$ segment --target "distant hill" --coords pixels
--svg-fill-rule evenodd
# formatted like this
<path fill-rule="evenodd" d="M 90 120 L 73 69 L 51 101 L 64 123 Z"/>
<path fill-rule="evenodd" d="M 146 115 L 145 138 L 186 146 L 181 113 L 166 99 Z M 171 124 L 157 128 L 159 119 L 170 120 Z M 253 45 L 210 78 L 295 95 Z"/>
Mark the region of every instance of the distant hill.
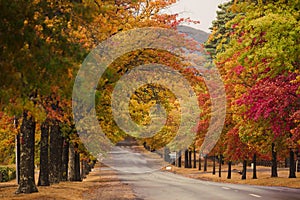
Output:
<path fill-rule="evenodd" d="M 206 42 L 209 36 L 209 33 L 208 33 L 204 31 L 200 30 L 190 27 L 183 25 L 181 25 L 177 27 L 177 30 L 180 32 L 187 34 L 191 37 L 195 39 L 197 42 L 202 43 Z"/>

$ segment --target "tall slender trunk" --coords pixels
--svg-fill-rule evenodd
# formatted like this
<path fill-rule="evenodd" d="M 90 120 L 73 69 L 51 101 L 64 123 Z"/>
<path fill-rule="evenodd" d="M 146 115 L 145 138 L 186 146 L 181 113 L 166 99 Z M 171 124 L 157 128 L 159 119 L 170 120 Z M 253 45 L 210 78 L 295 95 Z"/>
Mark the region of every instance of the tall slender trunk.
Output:
<path fill-rule="evenodd" d="M 190 149 L 189 153 L 189 157 L 188 168 L 192 168 L 192 152 Z"/>
<path fill-rule="evenodd" d="M 244 160 L 243 163 L 242 178 L 242 180 L 246 179 L 247 169 L 247 160 Z"/>
<path fill-rule="evenodd" d="M 202 167 L 201 164 L 201 155 L 199 151 L 199 161 L 198 170 L 200 171 Z"/>
<path fill-rule="evenodd" d="M 65 139 L 63 144 L 62 161 L 62 181 L 67 181 L 68 179 L 68 170 L 69 154 L 69 141 L 66 139 Z"/>
<path fill-rule="evenodd" d="M 75 181 L 79 181 L 83 180 L 81 179 L 80 168 L 80 154 L 78 150 L 78 144 L 75 144 Z"/>
<path fill-rule="evenodd" d="M 216 158 L 215 154 L 213 157 L 213 167 L 212 174 L 215 175 L 215 173 L 216 169 L 215 171 L 216 166 L 215 162 Z"/>
<path fill-rule="evenodd" d="M 35 128 L 36 124 L 34 119 L 33 116 L 29 116 L 27 111 L 23 111 L 23 119 L 20 131 L 20 153 L 21 151 L 20 160 L 20 178 L 18 188 L 16 192 L 17 193 L 29 193 L 38 192 L 38 190 L 35 183 L 34 172 L 34 157 L 35 135 Z"/>
<path fill-rule="evenodd" d="M 49 171 L 50 179 L 50 183 L 59 183 L 61 180 L 62 157 L 62 152 L 63 138 L 61 134 L 60 126 L 58 121 L 55 120 L 51 126 L 50 133 L 50 164 L 49 162 L 50 167 Z"/>
<path fill-rule="evenodd" d="M 293 159 L 295 159 L 294 152 L 291 148 L 290 150 L 290 161 L 289 174 L 289 178 L 296 178 L 295 160 Z"/>
<path fill-rule="evenodd" d="M 71 181 L 81 181 L 80 166 L 80 155 L 78 151 L 78 144 L 76 143 L 70 143 L 69 150 L 69 155 L 68 172 L 68 180 Z"/>
<path fill-rule="evenodd" d="M 300 155 L 299 151 L 296 152 L 297 158 L 297 172 L 300 172 Z"/>
<path fill-rule="evenodd" d="M 228 172 L 227 179 L 231 179 L 231 171 L 232 163 L 230 160 L 228 163 Z"/>
<path fill-rule="evenodd" d="M 222 164 L 223 160 L 223 156 L 224 155 L 220 154 L 219 165 L 219 177 L 221 177 Z"/>
<path fill-rule="evenodd" d="M 72 143 L 70 143 L 69 150 L 69 155 L 68 170 L 68 180 L 71 181 L 75 181 L 76 177 L 75 176 L 75 153 L 74 144 Z"/>
<path fill-rule="evenodd" d="M 193 168 L 194 168 L 198 167 L 196 165 L 197 160 L 196 157 L 196 151 L 194 148 L 193 155 Z"/>
<path fill-rule="evenodd" d="M 181 167 L 182 157 L 181 149 L 178 154 L 178 167 Z"/>
<path fill-rule="evenodd" d="M 19 133 L 15 136 L 16 150 L 16 178 L 17 184 L 19 184 L 20 176 L 20 133 Z"/>
<path fill-rule="evenodd" d="M 275 145 L 276 144 L 272 143 L 272 166 L 271 173 L 271 177 L 278 177 L 277 168 L 277 152 L 275 150 Z"/>
<path fill-rule="evenodd" d="M 48 149 L 49 137 L 49 125 L 48 121 L 44 121 L 41 125 L 41 130 L 40 149 L 40 171 L 39 175 L 38 186 L 48 186 L 50 185 L 49 176 L 49 163 L 48 159 L 49 153 Z"/>
<path fill-rule="evenodd" d="M 204 160 L 204 171 L 207 171 L 207 155 L 205 155 Z"/>
<path fill-rule="evenodd" d="M 188 163 L 189 165 L 188 159 L 189 155 L 188 157 L 188 150 L 185 150 L 185 156 L 184 165 L 185 163 L 184 167 L 187 168 L 188 168 Z"/>
<path fill-rule="evenodd" d="M 256 153 L 255 155 L 254 153 L 252 162 L 253 164 L 253 177 L 251 178 L 256 179 L 257 179 L 257 169 L 256 171 L 257 164 L 256 159 L 257 161 L 256 157 Z"/>

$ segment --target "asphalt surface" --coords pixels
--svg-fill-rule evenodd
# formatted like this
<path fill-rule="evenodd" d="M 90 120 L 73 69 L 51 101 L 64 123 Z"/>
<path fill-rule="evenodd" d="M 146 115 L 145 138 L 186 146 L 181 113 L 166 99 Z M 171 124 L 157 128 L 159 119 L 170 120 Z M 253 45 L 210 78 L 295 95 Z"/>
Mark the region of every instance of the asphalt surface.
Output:
<path fill-rule="evenodd" d="M 137 200 L 201 200 L 246 200 L 250 199 L 275 200 L 300 200 L 300 189 L 294 189 L 282 187 L 274 187 L 256 186 L 233 184 L 212 182 L 188 178 L 170 172 L 158 170 L 164 166 L 160 159 L 157 158 L 148 154 L 136 152 L 129 147 L 116 147 L 109 153 L 110 159 L 105 159 L 104 163 L 114 169 L 118 170 L 119 178 L 124 182 L 131 185 L 137 197 Z"/>

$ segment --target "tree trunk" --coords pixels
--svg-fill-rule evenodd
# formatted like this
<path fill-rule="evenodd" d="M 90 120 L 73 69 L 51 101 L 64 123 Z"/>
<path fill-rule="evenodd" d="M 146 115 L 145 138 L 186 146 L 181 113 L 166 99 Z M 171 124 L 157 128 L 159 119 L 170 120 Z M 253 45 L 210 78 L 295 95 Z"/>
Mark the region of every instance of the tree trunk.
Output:
<path fill-rule="evenodd" d="M 15 136 L 16 150 L 16 178 L 17 184 L 19 184 L 20 176 L 20 133 L 19 133 Z"/>
<path fill-rule="evenodd" d="M 228 163 L 228 172 L 227 179 L 231 179 L 231 171 L 232 163 L 230 160 Z"/>
<path fill-rule="evenodd" d="M 189 151 L 189 157 L 188 168 L 192 168 L 192 151 Z"/>
<path fill-rule="evenodd" d="M 81 163 L 82 167 L 81 165 L 81 177 L 82 179 L 86 178 L 86 177 L 89 173 L 90 172 L 90 168 L 87 160 L 82 160 Z"/>
<path fill-rule="evenodd" d="M 201 164 L 201 154 L 199 152 L 199 161 L 198 170 L 200 171 L 202 167 Z"/>
<path fill-rule="evenodd" d="M 245 180 L 246 179 L 247 169 L 247 160 L 244 160 L 243 163 L 242 177 L 242 180 Z"/>
<path fill-rule="evenodd" d="M 68 180 L 70 181 L 74 181 L 76 180 L 75 173 L 75 153 L 74 144 L 71 143 L 69 146 L 69 155 L 68 170 Z"/>
<path fill-rule="evenodd" d="M 40 149 L 40 171 L 39 175 L 38 186 L 48 186 L 50 185 L 49 176 L 49 163 L 48 159 L 49 153 L 48 149 L 49 137 L 49 125 L 47 121 L 44 121 L 41 125 L 41 130 Z"/>
<path fill-rule="evenodd" d="M 53 123 L 50 130 L 50 169 L 49 168 L 50 182 L 51 184 L 55 183 L 59 183 L 61 180 L 62 159 L 62 154 L 63 138 L 61 134 L 60 126 L 58 121 L 53 121 Z"/>
<path fill-rule="evenodd" d="M 290 149 L 290 161 L 289 174 L 289 178 L 296 178 L 295 160 L 294 161 L 295 157 L 294 159 L 294 153 L 292 149 Z"/>
<path fill-rule="evenodd" d="M 256 153 L 255 155 L 254 153 L 252 162 L 253 164 L 253 177 L 251 178 L 256 179 L 257 179 L 257 175 L 256 164 L 257 166 L 256 159 Z"/>
<path fill-rule="evenodd" d="M 296 156 L 297 154 L 297 172 L 300 172 L 300 154 L 298 150 Z"/>
<path fill-rule="evenodd" d="M 69 154 L 69 141 L 65 139 L 64 142 L 63 146 L 62 159 L 62 181 L 67 181 L 68 179 L 68 170 Z"/>
<path fill-rule="evenodd" d="M 35 183 L 34 172 L 34 158 L 35 136 L 35 125 L 36 125 L 33 117 L 32 116 L 28 116 L 28 112 L 24 110 L 23 115 L 23 119 L 20 131 L 20 153 L 21 151 L 20 158 L 20 176 L 19 185 L 17 190 L 16 193 L 29 193 L 38 192 L 38 190 Z"/>
<path fill-rule="evenodd" d="M 275 150 L 275 145 L 276 144 L 272 143 L 272 166 L 271 173 L 271 177 L 278 177 L 277 168 L 277 154 Z"/>
<path fill-rule="evenodd" d="M 188 168 L 188 163 L 189 165 L 188 158 L 189 157 L 188 154 L 189 154 L 187 149 L 186 151 L 185 149 L 185 158 L 184 163 L 185 161 L 185 166 L 183 167 Z"/>
<path fill-rule="evenodd" d="M 196 157 L 196 151 L 194 148 L 193 155 L 194 155 L 193 158 L 193 168 L 194 168 L 198 167 L 196 165 L 197 160 Z"/>
<path fill-rule="evenodd" d="M 207 171 L 207 155 L 205 155 L 204 160 L 204 171 Z"/>
<path fill-rule="evenodd" d="M 75 181 L 80 181 L 82 180 L 80 174 L 81 176 L 80 171 L 80 154 L 78 150 L 78 144 L 76 144 L 75 147 Z"/>
<path fill-rule="evenodd" d="M 223 158 L 222 154 L 220 154 L 219 165 L 219 177 L 221 177 L 221 173 L 222 167 Z"/>
<path fill-rule="evenodd" d="M 216 169 L 215 171 L 216 166 L 215 162 L 216 158 L 215 154 L 213 157 L 213 167 L 212 174 L 215 175 L 215 173 Z"/>
<path fill-rule="evenodd" d="M 178 154 L 178 167 L 181 167 L 182 157 L 181 159 L 182 156 L 181 149 Z"/>

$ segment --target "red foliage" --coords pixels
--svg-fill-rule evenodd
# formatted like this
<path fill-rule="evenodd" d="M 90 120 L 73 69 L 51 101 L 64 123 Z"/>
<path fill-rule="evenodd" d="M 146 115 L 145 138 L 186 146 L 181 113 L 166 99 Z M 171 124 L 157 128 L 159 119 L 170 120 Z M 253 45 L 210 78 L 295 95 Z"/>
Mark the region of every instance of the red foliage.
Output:
<path fill-rule="evenodd" d="M 300 109 L 300 96 L 297 92 L 297 90 L 300 86 L 300 82 L 293 81 L 297 78 L 295 73 L 289 73 L 286 75 L 279 75 L 274 78 L 266 78 L 261 80 L 236 102 L 240 105 L 245 104 L 249 109 L 245 112 L 246 117 L 255 121 L 262 120 L 260 119 L 267 120 L 271 123 L 271 127 L 275 135 L 275 138 L 291 132 L 289 131 L 296 127 L 295 120 L 293 117 L 294 113 Z"/>

